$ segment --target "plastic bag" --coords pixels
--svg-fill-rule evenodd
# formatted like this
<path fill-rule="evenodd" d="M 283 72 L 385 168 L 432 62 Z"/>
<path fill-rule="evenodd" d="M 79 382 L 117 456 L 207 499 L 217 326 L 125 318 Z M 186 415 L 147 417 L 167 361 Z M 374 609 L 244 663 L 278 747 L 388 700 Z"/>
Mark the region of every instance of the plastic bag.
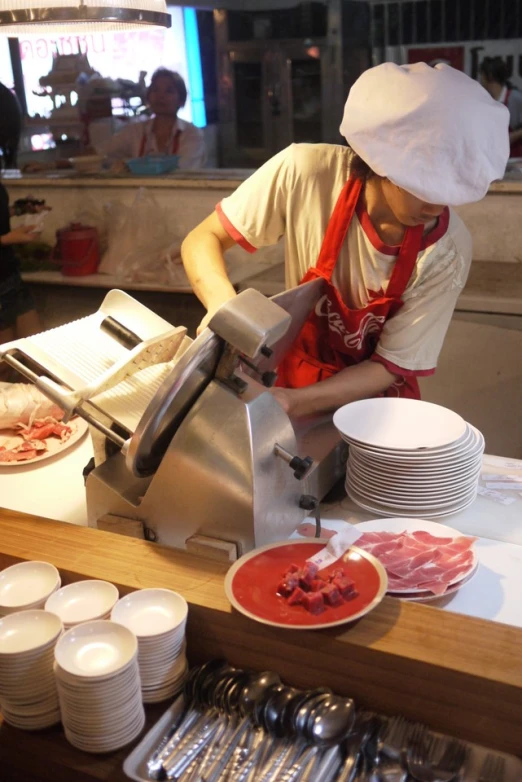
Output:
<path fill-rule="evenodd" d="M 138 282 L 152 282 L 175 286 L 190 286 L 181 262 L 180 249 L 184 234 L 175 224 L 172 214 L 160 207 L 152 194 L 144 188 L 140 188 L 132 204 L 128 206 L 120 202 L 113 202 L 105 205 L 106 225 L 108 245 L 98 271 L 113 275 L 123 280 Z"/>

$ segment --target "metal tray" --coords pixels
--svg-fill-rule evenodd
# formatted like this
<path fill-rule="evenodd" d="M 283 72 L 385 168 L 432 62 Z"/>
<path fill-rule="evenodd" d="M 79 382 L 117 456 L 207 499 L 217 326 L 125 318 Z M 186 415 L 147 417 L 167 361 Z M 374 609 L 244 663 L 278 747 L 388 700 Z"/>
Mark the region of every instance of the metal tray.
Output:
<path fill-rule="evenodd" d="M 173 723 L 179 716 L 184 706 L 184 697 L 180 695 L 143 738 L 124 762 L 123 769 L 128 778 L 137 782 L 151 782 L 147 769 L 147 760 L 166 734 Z M 481 767 L 488 751 L 495 752 L 479 745 L 469 744 L 471 751 L 471 756 L 468 762 L 468 768 L 465 776 L 459 777 L 459 782 L 474 782 L 478 780 Z M 520 782 L 522 778 L 522 761 L 515 756 L 502 753 L 495 753 L 503 756 L 505 760 L 505 776 L 503 782 Z M 434 731 L 433 735 L 440 735 Z"/>
<path fill-rule="evenodd" d="M 123 770 L 127 777 L 138 782 L 150 782 L 147 769 L 147 760 L 169 730 L 174 721 L 179 717 L 184 705 L 184 698 L 181 694 L 153 726 L 134 749 L 124 762 Z"/>

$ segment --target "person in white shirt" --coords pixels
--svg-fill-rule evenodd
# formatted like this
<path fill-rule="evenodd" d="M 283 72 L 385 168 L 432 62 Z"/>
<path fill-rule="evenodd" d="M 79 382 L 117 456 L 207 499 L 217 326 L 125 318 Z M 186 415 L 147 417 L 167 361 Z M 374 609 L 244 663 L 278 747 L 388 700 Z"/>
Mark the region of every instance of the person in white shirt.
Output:
<path fill-rule="evenodd" d="M 482 86 L 488 91 L 490 95 L 508 108 L 510 116 L 509 137 L 511 148 L 510 157 L 522 157 L 522 93 L 511 84 L 508 78 L 508 68 L 506 63 L 502 58 L 498 57 L 485 57 L 482 61 L 479 68 L 479 80 Z"/>
<path fill-rule="evenodd" d="M 162 67 L 154 72 L 147 93 L 147 98 L 153 117 L 144 121 L 131 122 L 123 129 L 107 140 L 97 145 L 94 151 L 99 155 L 103 155 L 113 161 L 113 170 L 126 169 L 124 161 L 128 159 L 143 157 L 150 154 L 179 155 L 178 167 L 183 170 L 204 168 L 207 158 L 205 142 L 202 130 L 177 116 L 179 109 L 184 106 L 187 98 L 187 90 L 183 78 L 175 72 Z M 28 163 L 23 170 L 28 173 L 54 168 L 70 168 L 72 164 L 67 160 L 59 160 L 52 163 Z"/>
<path fill-rule="evenodd" d="M 179 169 L 204 168 L 206 161 L 206 149 L 202 130 L 177 116 L 178 110 L 184 106 L 187 98 L 187 91 L 184 80 L 178 73 L 161 67 L 153 74 L 147 94 L 147 99 L 153 116 L 146 121 L 131 123 L 107 141 L 97 147 L 96 151 L 114 160 L 121 160 L 142 157 L 153 154 L 179 155 Z"/>
<path fill-rule="evenodd" d="M 293 417 L 337 409 L 348 402 L 383 394 L 419 398 L 418 376 L 433 372 L 459 294 L 465 283 L 471 260 L 471 239 L 460 218 L 448 207 L 482 199 L 492 181 L 503 175 L 508 157 L 508 111 L 467 75 L 442 64 L 433 68 L 424 63 L 400 66 L 388 62 L 364 72 L 350 91 L 340 129 L 349 147 L 325 144 L 295 144 L 277 154 L 217 206 L 216 210 L 189 234 L 182 245 L 182 258 L 193 288 L 208 311 L 200 329 L 235 292 L 227 277 L 223 253 L 236 243 L 249 252 L 284 239 L 287 287 L 322 277 L 324 292 L 278 370 L 278 386 L 272 390 L 280 404 Z"/>

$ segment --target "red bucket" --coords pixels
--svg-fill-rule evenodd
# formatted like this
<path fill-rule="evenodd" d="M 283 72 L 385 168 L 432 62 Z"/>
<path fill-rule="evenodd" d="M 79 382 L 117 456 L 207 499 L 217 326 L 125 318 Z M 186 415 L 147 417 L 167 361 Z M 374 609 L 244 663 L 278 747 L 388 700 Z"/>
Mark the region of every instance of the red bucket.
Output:
<path fill-rule="evenodd" d="M 100 262 L 99 236 L 96 228 L 76 223 L 72 223 L 64 228 L 57 230 L 56 235 L 56 243 L 52 257 L 61 267 L 62 274 L 68 276 L 82 276 L 96 273 Z"/>

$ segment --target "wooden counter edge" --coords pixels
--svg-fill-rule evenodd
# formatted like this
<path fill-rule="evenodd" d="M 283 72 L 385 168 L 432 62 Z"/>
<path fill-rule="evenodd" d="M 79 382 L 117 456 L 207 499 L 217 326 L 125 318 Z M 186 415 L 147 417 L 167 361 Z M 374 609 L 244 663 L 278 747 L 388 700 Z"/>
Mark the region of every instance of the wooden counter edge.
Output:
<path fill-rule="evenodd" d="M 0 509 L 0 569 L 18 561 L 39 559 L 51 562 L 61 571 L 63 584 L 86 577 L 106 579 L 118 585 L 121 594 L 143 587 L 170 587 L 184 595 L 190 605 L 188 639 L 190 657 L 195 662 L 222 655 L 235 664 L 257 668 L 275 668 L 287 682 L 303 687 L 327 684 L 340 693 L 351 695 L 364 705 L 388 713 L 399 712 L 416 719 L 425 719 L 434 727 L 520 755 L 522 751 L 522 740 L 517 726 L 522 724 L 522 629 L 463 616 L 420 605 L 385 599 L 377 609 L 354 625 L 315 632 L 283 631 L 256 623 L 232 610 L 223 590 L 224 565 L 144 541 Z"/>

